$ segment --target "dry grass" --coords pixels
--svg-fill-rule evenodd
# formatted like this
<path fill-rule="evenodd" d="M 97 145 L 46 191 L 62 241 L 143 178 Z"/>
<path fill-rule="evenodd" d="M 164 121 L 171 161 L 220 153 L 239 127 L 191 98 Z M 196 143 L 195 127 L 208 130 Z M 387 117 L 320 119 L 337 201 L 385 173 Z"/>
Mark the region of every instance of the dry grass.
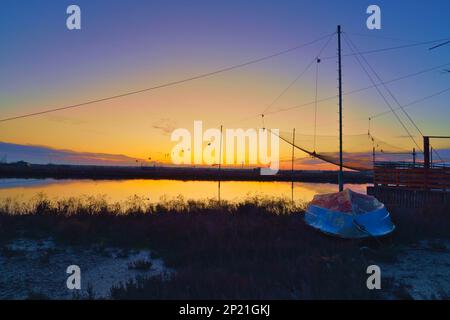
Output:
<path fill-rule="evenodd" d="M 437 222 L 428 215 L 397 212 L 392 215 L 398 228 L 394 236 L 383 240 L 381 245 L 368 240 L 363 242 L 347 241 L 324 236 L 304 224 L 302 204 L 292 205 L 289 200 L 261 198 L 255 197 L 239 203 L 218 202 L 213 200 L 201 201 L 186 201 L 181 198 L 148 204 L 138 198 L 130 199 L 125 205 L 109 204 L 101 198 L 70 199 L 55 201 L 41 198 L 24 206 L 11 202 L 4 202 L 0 207 L 0 238 L 4 240 L 20 237 L 52 237 L 61 242 L 82 245 L 100 244 L 104 246 L 112 245 L 127 248 L 148 248 L 163 259 L 166 265 L 177 271 L 168 278 L 164 276 L 142 279 L 111 289 L 112 298 L 125 299 L 349 299 L 379 298 L 378 293 L 366 289 L 366 268 L 370 260 L 394 258 L 395 252 L 392 248 L 395 243 L 413 241 L 432 235 L 449 237 L 450 219 L 442 220 L 446 212 L 442 212 Z M 365 254 L 361 246 L 373 248 L 377 254 Z"/>

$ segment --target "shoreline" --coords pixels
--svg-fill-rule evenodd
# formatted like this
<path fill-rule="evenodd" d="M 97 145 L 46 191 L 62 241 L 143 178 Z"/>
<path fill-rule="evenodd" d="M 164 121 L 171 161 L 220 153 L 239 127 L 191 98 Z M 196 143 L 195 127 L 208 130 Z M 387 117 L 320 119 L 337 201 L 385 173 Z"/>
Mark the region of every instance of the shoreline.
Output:
<path fill-rule="evenodd" d="M 217 168 L 160 167 L 133 167 L 111 166 L 69 165 L 57 165 L 49 164 L 45 165 L 37 164 L 0 164 L 0 178 L 23 178 L 28 179 L 32 178 L 75 179 L 109 180 L 134 179 L 149 179 L 156 180 L 160 179 L 202 181 L 246 181 L 269 181 L 333 183 L 338 183 L 338 171 L 321 171 L 299 170 L 281 170 L 275 175 L 261 175 L 258 168 L 246 169 L 224 168 L 220 171 L 220 176 Z M 358 172 L 344 171 L 344 178 L 347 183 L 371 183 L 374 175 L 370 172 Z"/>

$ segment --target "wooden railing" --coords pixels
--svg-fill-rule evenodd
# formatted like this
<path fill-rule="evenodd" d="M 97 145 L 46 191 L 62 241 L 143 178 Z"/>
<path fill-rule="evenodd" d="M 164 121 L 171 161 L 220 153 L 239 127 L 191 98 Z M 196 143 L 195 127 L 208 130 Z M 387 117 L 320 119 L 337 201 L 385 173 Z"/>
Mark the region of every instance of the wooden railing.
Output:
<path fill-rule="evenodd" d="M 374 168 L 374 186 L 386 186 L 401 187 L 410 189 L 437 190 L 450 191 L 450 167 L 441 167 L 425 168 L 422 166 L 419 167 L 396 163 L 382 163 L 384 164 L 377 163 Z"/>

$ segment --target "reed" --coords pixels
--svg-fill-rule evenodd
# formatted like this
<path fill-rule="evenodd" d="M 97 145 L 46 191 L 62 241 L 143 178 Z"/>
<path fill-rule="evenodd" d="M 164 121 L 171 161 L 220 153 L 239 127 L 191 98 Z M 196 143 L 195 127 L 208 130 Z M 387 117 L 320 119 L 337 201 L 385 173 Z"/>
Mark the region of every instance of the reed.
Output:
<path fill-rule="evenodd" d="M 444 219 L 446 212 L 430 213 L 393 212 L 393 218 L 398 227 L 393 235 L 378 242 L 371 240 L 349 241 L 326 236 L 312 229 L 303 222 L 304 205 L 300 203 L 292 205 L 289 199 L 282 199 L 254 197 L 238 203 L 210 200 L 198 201 L 186 200 L 181 197 L 174 199 L 163 199 L 156 203 L 150 203 L 138 198 L 132 198 L 124 204 L 109 203 L 102 197 L 73 198 L 62 200 L 50 200 L 42 196 L 34 201 L 22 204 L 7 200 L 0 205 L 0 241 L 23 237 L 53 237 L 57 242 L 90 246 L 98 244 L 105 246 L 118 246 L 126 250 L 133 248 L 146 248 L 152 250 L 152 255 L 162 258 L 166 266 L 174 270 L 174 274 L 140 279 L 111 289 L 111 297 L 119 299 L 291 299 L 324 299 L 379 298 L 378 293 L 366 289 L 367 265 L 396 258 L 396 244 L 418 241 L 423 238 L 436 236 L 450 238 L 450 219 Z M 364 247 L 368 247 L 377 254 L 368 254 Z"/>

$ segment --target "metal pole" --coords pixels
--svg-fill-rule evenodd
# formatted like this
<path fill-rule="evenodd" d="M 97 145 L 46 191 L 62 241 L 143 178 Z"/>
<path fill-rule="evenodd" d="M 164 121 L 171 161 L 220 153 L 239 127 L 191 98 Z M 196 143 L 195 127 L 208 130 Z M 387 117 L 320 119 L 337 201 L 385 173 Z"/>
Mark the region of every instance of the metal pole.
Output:
<path fill-rule="evenodd" d="M 341 48 L 341 26 L 339 25 L 337 26 L 338 40 L 338 70 L 339 92 L 339 174 L 338 178 L 339 186 L 339 191 L 343 191 L 344 184 L 343 181 L 343 150 L 342 143 L 343 145 L 342 136 L 342 81 Z"/>
<path fill-rule="evenodd" d="M 291 168 L 291 175 L 292 179 L 291 184 L 291 197 L 293 205 L 294 203 L 294 162 L 295 144 L 295 127 L 293 130 L 292 153 Z"/>
<path fill-rule="evenodd" d="M 413 149 L 413 166 L 415 169 L 416 161 L 416 151 L 414 147 Z"/>
<path fill-rule="evenodd" d="M 223 127 L 221 124 L 220 129 L 220 144 L 219 157 L 219 161 L 218 168 L 219 166 L 218 183 L 218 198 L 219 204 L 220 206 L 221 198 L 221 171 L 222 153 L 222 137 Z"/>

